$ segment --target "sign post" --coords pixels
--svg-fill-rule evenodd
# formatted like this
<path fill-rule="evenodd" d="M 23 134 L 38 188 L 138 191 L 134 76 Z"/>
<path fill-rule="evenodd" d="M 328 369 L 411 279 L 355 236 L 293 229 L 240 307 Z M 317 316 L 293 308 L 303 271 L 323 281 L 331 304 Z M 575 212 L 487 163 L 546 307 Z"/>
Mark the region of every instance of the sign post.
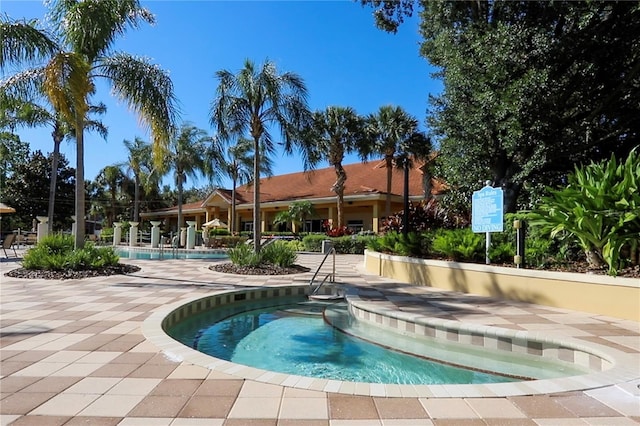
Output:
<path fill-rule="evenodd" d="M 490 232 L 503 232 L 504 227 L 503 222 L 504 209 L 503 204 L 503 192 L 501 188 L 494 188 L 490 186 L 490 181 L 487 181 L 485 187 L 478 191 L 475 191 L 472 196 L 472 231 L 475 233 L 486 233 L 485 258 L 486 264 L 490 264 L 489 252 L 491 237 Z"/>

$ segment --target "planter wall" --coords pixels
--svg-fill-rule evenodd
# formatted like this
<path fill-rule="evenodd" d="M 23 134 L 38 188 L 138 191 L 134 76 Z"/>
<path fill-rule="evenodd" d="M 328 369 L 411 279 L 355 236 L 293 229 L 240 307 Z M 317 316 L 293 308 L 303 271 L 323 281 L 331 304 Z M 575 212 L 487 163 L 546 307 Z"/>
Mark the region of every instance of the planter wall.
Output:
<path fill-rule="evenodd" d="M 638 279 L 574 273 L 544 271 L 421 259 L 383 254 L 366 250 L 365 255 L 365 268 L 367 272 L 403 282 L 449 290 L 500 298 L 587 312 L 636 321 L 640 321 L 640 283 Z"/>

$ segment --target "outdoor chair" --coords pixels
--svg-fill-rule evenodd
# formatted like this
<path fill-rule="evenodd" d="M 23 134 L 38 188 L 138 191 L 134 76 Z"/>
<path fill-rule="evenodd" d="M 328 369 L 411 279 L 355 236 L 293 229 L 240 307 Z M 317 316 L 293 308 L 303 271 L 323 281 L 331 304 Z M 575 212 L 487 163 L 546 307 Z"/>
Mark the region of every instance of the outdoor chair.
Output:
<path fill-rule="evenodd" d="M 2 247 L 5 255 L 5 258 L 9 259 L 9 256 L 7 252 L 7 249 L 13 249 L 15 258 L 16 257 L 18 257 L 15 248 L 14 243 L 16 236 L 16 234 L 11 233 L 6 236 L 3 241 Z"/>

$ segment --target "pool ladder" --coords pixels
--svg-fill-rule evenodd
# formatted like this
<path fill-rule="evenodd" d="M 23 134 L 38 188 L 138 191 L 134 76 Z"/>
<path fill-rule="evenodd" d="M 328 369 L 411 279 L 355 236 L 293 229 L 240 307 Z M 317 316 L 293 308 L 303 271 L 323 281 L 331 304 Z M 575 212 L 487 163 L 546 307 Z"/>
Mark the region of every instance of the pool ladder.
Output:
<path fill-rule="evenodd" d="M 335 259 L 336 251 L 334 247 L 331 247 L 327 252 L 324 257 L 314 274 L 309 283 L 310 291 L 309 295 L 309 299 L 317 299 L 315 300 L 324 299 L 332 299 L 332 300 L 344 298 L 344 295 L 340 295 L 336 288 L 336 294 L 326 295 L 322 295 L 318 294 L 322 286 L 327 282 L 334 284 L 335 282 Z M 332 269 L 330 273 L 328 273 L 316 287 L 314 287 L 315 281 L 329 255 L 332 255 Z"/>

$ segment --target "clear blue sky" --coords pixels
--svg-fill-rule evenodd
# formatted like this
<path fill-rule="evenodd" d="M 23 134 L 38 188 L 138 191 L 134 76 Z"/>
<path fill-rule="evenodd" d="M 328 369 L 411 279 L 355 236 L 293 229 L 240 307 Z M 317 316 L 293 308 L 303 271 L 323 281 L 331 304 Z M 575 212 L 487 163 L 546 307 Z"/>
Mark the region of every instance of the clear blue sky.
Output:
<path fill-rule="evenodd" d="M 401 106 L 418 119 L 423 131 L 429 95 L 439 93 L 442 84 L 430 76 L 435 71 L 419 54 L 419 37 L 416 17 L 405 23 L 394 36 L 375 28 L 371 9 L 352 1 L 142 1 L 156 16 L 156 25 L 143 24 L 139 30 L 130 30 L 116 42 L 114 50 L 146 57 L 170 72 L 180 104 L 182 121 L 189 121 L 212 134 L 208 113 L 218 85 L 214 73 L 222 68 L 235 72 L 241 68 L 246 57 L 260 64 L 267 58 L 275 62 L 278 70 L 295 72 L 305 80 L 309 94 L 309 105 L 312 110 L 319 110 L 331 105 L 350 106 L 362 115 L 376 112 L 380 106 L 388 104 Z M 109 134 L 106 141 L 96 134 L 87 133 L 85 144 L 85 177 L 92 180 L 104 166 L 126 161 L 123 139 L 133 140 L 137 135 L 149 141 L 147 131 L 139 125 L 136 116 L 110 94 L 109 86 L 102 80 L 93 101 L 107 104 L 107 113 L 101 120 L 108 126 Z M 0 0 L 0 12 L 14 18 L 44 18 L 46 10 L 41 1 L 17 0 Z M 29 143 L 32 150 L 52 151 L 52 143 L 49 127 L 37 130 L 19 129 L 21 139 Z M 279 153 L 274 157 L 275 175 L 303 170 L 300 158 Z M 73 142 L 63 142 L 62 150 L 71 166 L 75 167 L 75 148 Z M 208 182 L 202 179 L 196 182 L 187 182 L 187 186 L 202 186 Z M 358 162 L 357 157 L 349 157 L 344 163 Z"/>

